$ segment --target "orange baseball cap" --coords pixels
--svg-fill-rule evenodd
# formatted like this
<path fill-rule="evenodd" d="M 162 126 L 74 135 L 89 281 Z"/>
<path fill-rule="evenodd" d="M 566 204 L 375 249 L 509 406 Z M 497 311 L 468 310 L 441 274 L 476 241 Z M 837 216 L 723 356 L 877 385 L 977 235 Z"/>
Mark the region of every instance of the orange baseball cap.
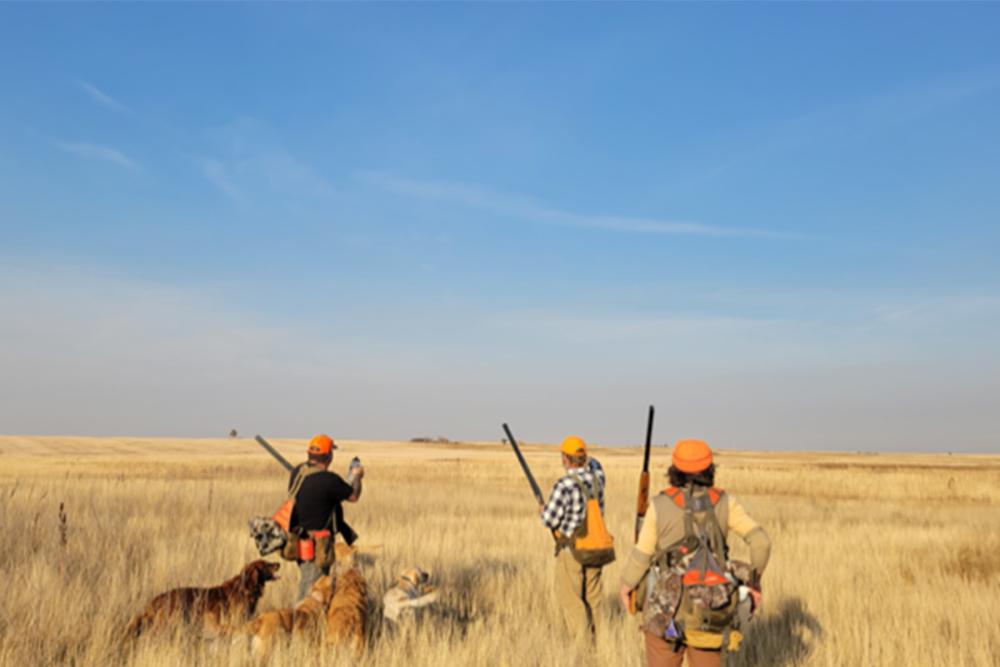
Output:
<path fill-rule="evenodd" d="M 585 454 L 587 450 L 587 446 L 583 439 L 578 436 L 570 435 L 563 440 L 560 448 L 561 452 L 570 456 L 575 456 L 582 453 Z"/>
<path fill-rule="evenodd" d="M 696 473 L 707 469 L 712 463 L 713 457 L 712 452 L 707 443 L 701 440 L 690 439 L 678 441 L 673 449 L 672 458 L 673 465 L 680 471 L 688 473 Z"/>
<path fill-rule="evenodd" d="M 313 455 L 324 456 L 328 454 L 333 450 L 338 448 L 331 437 L 325 434 L 316 434 L 310 441 L 308 447 L 308 454 Z"/>

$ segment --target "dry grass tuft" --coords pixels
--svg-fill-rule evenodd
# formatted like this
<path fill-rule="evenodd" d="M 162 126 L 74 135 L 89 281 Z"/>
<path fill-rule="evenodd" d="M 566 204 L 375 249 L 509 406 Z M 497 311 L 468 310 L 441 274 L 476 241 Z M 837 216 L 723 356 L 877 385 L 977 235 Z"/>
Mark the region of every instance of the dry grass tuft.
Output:
<path fill-rule="evenodd" d="M 965 544 L 958 548 L 957 553 L 945 566 L 945 572 L 956 576 L 965 581 L 974 582 L 1000 581 L 1000 543 L 992 539 L 990 542 Z"/>

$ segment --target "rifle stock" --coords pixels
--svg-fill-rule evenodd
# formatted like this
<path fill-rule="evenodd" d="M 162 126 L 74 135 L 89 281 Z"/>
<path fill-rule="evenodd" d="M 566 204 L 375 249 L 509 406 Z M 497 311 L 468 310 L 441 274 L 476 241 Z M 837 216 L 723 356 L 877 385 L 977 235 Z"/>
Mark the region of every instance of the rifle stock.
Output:
<path fill-rule="evenodd" d="M 634 539 L 638 540 L 639 533 L 641 529 L 644 518 L 648 508 L 649 498 L 649 489 L 650 479 L 648 471 L 643 471 L 640 476 L 637 499 L 636 521 L 635 524 Z"/>

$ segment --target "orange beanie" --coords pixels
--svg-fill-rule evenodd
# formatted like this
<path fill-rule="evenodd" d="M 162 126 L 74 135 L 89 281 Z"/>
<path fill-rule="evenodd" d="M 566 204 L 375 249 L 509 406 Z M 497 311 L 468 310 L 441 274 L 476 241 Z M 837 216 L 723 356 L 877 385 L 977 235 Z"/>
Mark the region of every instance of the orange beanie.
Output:
<path fill-rule="evenodd" d="M 713 458 L 711 450 L 705 441 L 692 439 L 678 441 L 673 449 L 672 460 L 673 465 L 679 470 L 686 473 L 696 473 L 707 469 L 712 463 Z"/>

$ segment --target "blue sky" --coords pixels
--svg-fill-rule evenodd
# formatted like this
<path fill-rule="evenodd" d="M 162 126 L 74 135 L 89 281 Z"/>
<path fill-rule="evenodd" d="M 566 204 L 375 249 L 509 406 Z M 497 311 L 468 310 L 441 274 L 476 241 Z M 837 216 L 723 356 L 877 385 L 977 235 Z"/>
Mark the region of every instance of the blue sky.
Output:
<path fill-rule="evenodd" d="M 0 6 L 0 347 L 0 427 L 0 432 L 211 435 L 238 428 L 294 437 L 325 429 L 344 437 L 499 438 L 498 422 L 509 420 L 525 439 L 555 439 L 572 430 L 605 443 L 640 439 L 645 405 L 658 404 L 661 440 L 700 435 L 725 448 L 997 450 L 1000 421 L 997 327 L 1000 322 L 1000 44 L 995 38 L 1000 8 L 989 4 L 730 4 L 24 5 Z"/>

